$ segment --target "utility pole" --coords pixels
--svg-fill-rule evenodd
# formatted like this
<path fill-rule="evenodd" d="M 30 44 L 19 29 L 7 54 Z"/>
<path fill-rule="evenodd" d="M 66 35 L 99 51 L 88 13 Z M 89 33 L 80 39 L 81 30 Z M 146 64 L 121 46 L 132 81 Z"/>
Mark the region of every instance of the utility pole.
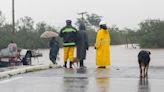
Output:
<path fill-rule="evenodd" d="M 12 0 L 12 20 L 13 32 L 15 32 L 15 14 L 14 7 L 15 9 L 14 4 L 14 0 Z"/>
<path fill-rule="evenodd" d="M 125 38 L 127 49 L 128 47 L 128 37 L 126 33 L 126 40 Z"/>
<path fill-rule="evenodd" d="M 87 12 L 82 12 L 77 14 L 82 16 L 82 23 L 84 23 L 84 14 L 87 14 Z"/>

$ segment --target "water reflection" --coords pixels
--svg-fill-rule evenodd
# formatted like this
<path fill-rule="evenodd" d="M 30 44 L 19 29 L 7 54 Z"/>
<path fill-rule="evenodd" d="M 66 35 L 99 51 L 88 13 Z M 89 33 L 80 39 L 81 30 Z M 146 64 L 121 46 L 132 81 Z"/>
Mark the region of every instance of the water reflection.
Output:
<path fill-rule="evenodd" d="M 96 84 L 97 92 L 109 92 L 109 78 L 96 78 Z"/>
<path fill-rule="evenodd" d="M 149 85 L 149 81 L 148 78 L 140 78 L 139 81 L 138 88 L 138 92 L 151 92 L 150 89 Z"/>
<path fill-rule="evenodd" d="M 76 69 L 74 69 L 64 68 L 63 71 L 64 69 L 64 74 L 72 74 L 76 73 Z"/>
<path fill-rule="evenodd" d="M 64 87 L 62 92 L 88 92 L 88 87 L 89 81 L 87 77 L 64 77 L 63 80 L 63 87 Z"/>
<path fill-rule="evenodd" d="M 79 68 L 78 70 L 77 68 L 77 73 L 80 74 L 87 74 L 87 69 L 85 68 Z"/>
<path fill-rule="evenodd" d="M 95 74 L 96 78 L 105 78 L 109 77 L 110 73 L 110 68 L 97 68 L 95 73 L 97 74 Z"/>
<path fill-rule="evenodd" d="M 110 69 L 108 68 L 103 69 L 101 68 L 97 68 L 96 71 L 96 91 L 99 92 L 109 92 L 109 77 Z"/>

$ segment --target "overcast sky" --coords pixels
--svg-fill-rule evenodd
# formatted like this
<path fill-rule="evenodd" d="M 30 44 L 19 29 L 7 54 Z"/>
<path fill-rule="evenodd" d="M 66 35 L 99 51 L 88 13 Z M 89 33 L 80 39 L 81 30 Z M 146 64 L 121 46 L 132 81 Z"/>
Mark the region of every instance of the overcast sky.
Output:
<path fill-rule="evenodd" d="M 130 28 L 136 28 L 138 27 L 138 23 L 146 19 L 164 19 L 164 0 L 15 0 L 15 13 L 16 19 L 20 19 L 19 18 L 24 16 L 28 16 L 33 18 L 35 22 L 44 21 L 49 24 L 56 26 L 64 26 L 64 21 L 69 18 L 75 21 L 80 16 L 76 14 L 80 12 L 86 11 L 90 13 L 95 13 L 99 15 L 103 16 L 103 20 L 107 22 L 109 26 L 114 25 L 114 24 L 121 28 L 127 27 Z M 4 14 L 8 21 L 11 21 L 11 4 L 12 0 L 0 0 L 0 11 Z"/>

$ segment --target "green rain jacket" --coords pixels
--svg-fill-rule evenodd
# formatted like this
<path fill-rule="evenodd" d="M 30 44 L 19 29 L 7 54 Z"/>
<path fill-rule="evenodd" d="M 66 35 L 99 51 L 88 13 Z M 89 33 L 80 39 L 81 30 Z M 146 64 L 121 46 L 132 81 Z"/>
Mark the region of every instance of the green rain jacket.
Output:
<path fill-rule="evenodd" d="M 65 27 L 61 29 L 60 33 L 60 37 L 64 38 L 63 39 L 63 46 L 66 47 L 71 47 L 76 45 L 77 39 L 77 29 L 71 26 L 72 25 L 67 26 L 69 25 L 65 26 Z"/>

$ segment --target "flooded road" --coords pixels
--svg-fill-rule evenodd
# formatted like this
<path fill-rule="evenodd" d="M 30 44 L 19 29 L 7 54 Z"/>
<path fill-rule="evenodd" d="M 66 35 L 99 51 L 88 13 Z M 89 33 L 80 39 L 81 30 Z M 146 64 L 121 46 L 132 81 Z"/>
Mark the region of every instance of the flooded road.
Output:
<path fill-rule="evenodd" d="M 163 60 L 164 62 L 163 54 L 164 56 L 164 51 L 163 49 L 157 50 L 150 50 L 152 54 L 151 55 L 151 59 L 150 66 L 148 74 L 148 78 L 142 79 L 139 78 L 139 71 L 137 59 L 137 55 L 140 50 L 140 49 L 125 48 L 125 47 L 126 46 L 123 45 L 119 46 L 112 46 L 111 49 L 111 61 L 112 65 L 108 68 L 104 69 L 100 69 L 96 68 L 95 61 L 95 52 L 93 48 L 90 48 L 90 49 L 87 54 L 87 59 L 85 63 L 87 67 L 87 69 L 80 69 L 76 68 L 72 69 L 68 69 L 62 68 L 52 69 L 36 72 L 19 75 L 8 79 L 2 80 L 0 82 L 0 88 L 2 92 L 162 92 L 162 90 L 164 90 L 163 84 L 164 86 L 164 64 Z M 44 57 L 40 58 L 38 63 L 37 59 L 33 64 L 47 64 L 51 63 L 48 58 L 48 50 L 42 50 L 43 53 L 44 51 Z M 60 59 L 57 63 L 61 65 L 63 64 L 62 55 L 62 48 L 60 51 Z"/>
<path fill-rule="evenodd" d="M 111 46 L 111 52 L 110 50 L 111 56 L 110 54 L 111 65 L 114 66 L 135 66 L 139 67 L 138 66 L 137 56 L 139 52 L 142 49 L 134 49 L 129 46 L 129 48 L 125 48 L 127 47 L 124 45 L 115 45 Z M 164 66 L 164 49 L 146 49 L 149 50 L 151 52 L 151 56 L 149 57 L 151 57 L 150 66 Z M 85 62 L 85 64 L 87 67 L 96 68 L 95 61 L 95 50 L 92 46 L 91 48 L 90 46 L 89 51 L 87 51 L 87 56 Z M 39 64 L 37 63 L 43 64 L 47 64 L 51 63 L 49 59 L 49 50 L 48 49 L 42 50 L 39 51 L 43 53 L 43 57 L 39 58 L 39 62 L 38 63 L 38 59 L 33 59 L 33 64 Z M 59 55 L 60 59 L 60 60 L 57 61 L 59 65 L 63 65 L 63 49 L 60 49 Z"/>

